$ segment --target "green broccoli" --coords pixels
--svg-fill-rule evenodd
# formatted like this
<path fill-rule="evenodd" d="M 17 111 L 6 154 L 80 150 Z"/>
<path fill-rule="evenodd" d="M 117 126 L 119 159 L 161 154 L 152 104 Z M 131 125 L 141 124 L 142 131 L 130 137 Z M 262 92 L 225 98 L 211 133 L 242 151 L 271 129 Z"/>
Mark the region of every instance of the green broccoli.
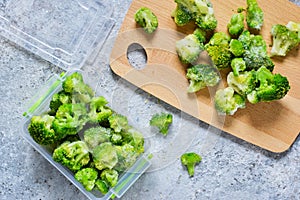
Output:
<path fill-rule="evenodd" d="M 264 19 L 264 15 L 263 11 L 259 6 L 256 0 L 247 0 L 246 20 L 247 24 L 250 29 L 258 30 L 259 31 L 263 25 Z"/>
<path fill-rule="evenodd" d="M 92 155 L 95 166 L 98 170 L 102 170 L 108 168 L 108 169 L 112 169 L 118 162 L 118 158 L 116 150 L 114 146 L 109 142 L 104 142 L 106 143 L 102 143 L 94 148 L 92 152 Z"/>
<path fill-rule="evenodd" d="M 194 175 L 195 165 L 201 162 L 202 158 L 201 156 L 196 153 L 192 152 L 188 153 L 184 153 L 181 157 L 181 163 L 187 167 L 188 173 L 191 178 Z"/>
<path fill-rule="evenodd" d="M 211 38 L 209 42 L 205 45 L 205 48 L 209 56 L 211 57 L 212 61 L 217 68 L 220 69 L 230 67 L 231 59 L 232 59 L 232 55 L 229 49 L 230 48 L 229 45 L 231 39 L 230 36 L 229 36 L 222 32 L 216 32 Z"/>
<path fill-rule="evenodd" d="M 144 138 L 142 134 L 143 133 L 141 133 L 135 129 L 131 127 L 125 132 L 120 133 L 122 134 L 123 145 L 128 144 L 132 146 L 138 154 L 140 154 L 144 152 Z"/>
<path fill-rule="evenodd" d="M 97 170 L 92 168 L 85 168 L 76 172 L 74 176 L 76 180 L 82 184 L 87 191 L 91 191 L 94 188 L 96 180 L 97 180 L 98 174 Z"/>
<path fill-rule="evenodd" d="M 111 137 L 111 140 L 112 144 L 117 145 L 121 145 L 123 141 L 122 139 L 123 139 L 122 135 L 119 133 L 113 133 Z"/>
<path fill-rule="evenodd" d="M 244 55 L 243 53 L 243 58 L 246 64 L 247 70 L 252 70 L 252 69 L 256 70 L 263 66 L 267 67 L 272 72 L 274 68 L 274 64 L 269 56 L 268 57 L 267 47 L 266 43 L 261 35 L 256 35 L 250 34 L 249 30 L 245 30 L 239 37 L 238 40 L 242 43 L 245 50 Z"/>
<path fill-rule="evenodd" d="M 94 92 L 92 88 L 86 84 L 85 85 L 82 75 L 78 72 L 76 72 L 66 77 L 65 81 L 62 84 L 63 90 L 67 93 L 71 94 L 73 96 L 73 100 L 77 100 L 78 101 L 73 103 L 88 103 L 94 95 Z"/>
<path fill-rule="evenodd" d="M 140 154 L 140 153 L 136 151 L 135 147 L 129 144 L 125 144 L 121 146 L 115 146 L 118 157 L 118 162 L 114 168 L 115 169 L 120 172 L 124 171 L 128 169 L 133 165 L 137 158 Z"/>
<path fill-rule="evenodd" d="M 183 26 L 189 23 L 192 19 L 192 15 L 184 8 L 182 8 L 182 6 L 177 5 L 176 9 L 173 11 L 172 16 L 174 19 L 175 23 L 179 26 Z"/>
<path fill-rule="evenodd" d="M 122 131 L 127 131 L 129 127 L 127 117 L 124 116 L 119 114 L 114 114 L 112 115 L 108 118 L 111 129 L 113 129 L 116 133 L 120 133 Z"/>
<path fill-rule="evenodd" d="M 300 23 L 292 22 L 294 21 L 289 21 L 286 26 L 290 31 L 294 31 L 298 33 L 298 38 L 300 38 Z"/>
<path fill-rule="evenodd" d="M 300 44 L 300 39 L 298 36 L 298 32 L 296 31 L 292 31 L 285 26 L 283 25 L 277 24 L 272 26 L 271 33 L 273 40 L 273 44 L 270 53 L 271 56 L 286 56 L 287 53 L 291 50 L 296 47 Z"/>
<path fill-rule="evenodd" d="M 55 118 L 54 117 L 47 114 L 39 116 L 33 116 L 31 119 L 28 129 L 30 135 L 33 139 L 33 140 L 39 144 L 44 145 L 48 145 L 53 144 L 57 142 L 65 136 L 64 134 L 57 134 L 54 130 L 52 126 L 52 124 Z"/>
<path fill-rule="evenodd" d="M 160 113 L 156 113 L 155 115 L 153 115 L 150 121 L 150 125 L 158 128 L 161 134 L 162 133 L 165 137 L 168 133 L 169 127 L 171 124 L 173 120 L 173 116 L 172 115 L 168 113 L 163 113 L 164 112 Z"/>
<path fill-rule="evenodd" d="M 196 92 L 202 89 L 207 86 L 214 86 L 218 84 L 220 80 L 220 77 L 218 72 L 217 69 L 207 64 L 199 64 L 188 68 L 186 76 L 189 79 L 190 83 L 189 87 L 188 88 L 188 92 L 191 93 Z"/>
<path fill-rule="evenodd" d="M 90 123 L 99 123 L 101 124 L 107 122 L 109 117 L 113 114 L 113 111 L 107 106 L 106 106 L 108 102 L 107 101 L 103 96 L 98 96 L 100 97 L 94 97 L 91 99 L 90 106 L 90 110 L 88 114 L 89 118 L 90 119 L 88 119 Z"/>
<path fill-rule="evenodd" d="M 282 99 L 288 92 L 290 88 L 289 82 L 288 79 L 280 74 L 274 74 L 264 66 L 263 66 L 257 70 L 256 75 L 258 83 L 258 85 L 251 93 L 247 95 L 247 98 L 249 102 L 254 104 L 260 102 L 268 102 L 270 101 Z"/>
<path fill-rule="evenodd" d="M 110 187 L 114 187 L 117 183 L 118 181 L 118 177 L 119 175 L 117 171 L 113 169 L 106 169 L 102 171 L 100 176 L 102 180 L 106 182 Z"/>
<path fill-rule="evenodd" d="M 108 128 L 106 128 L 99 126 L 95 127 L 92 127 L 84 131 L 84 141 L 88 146 L 91 149 L 93 149 L 100 144 L 105 142 L 109 142 L 111 138 L 112 134 L 111 135 L 111 130 Z"/>
<path fill-rule="evenodd" d="M 156 16 L 149 8 L 143 7 L 136 12 L 134 18 L 136 22 L 137 23 L 143 28 L 146 33 L 152 33 L 157 29 L 158 25 L 158 20 Z"/>
<path fill-rule="evenodd" d="M 206 30 L 214 30 L 217 26 L 217 21 L 214 15 L 214 10 L 212 4 L 209 0 L 175 0 L 178 6 L 184 10 L 188 13 L 189 13 L 192 18 L 201 29 Z"/>
<path fill-rule="evenodd" d="M 65 104 L 61 105 L 56 113 L 55 120 L 54 118 L 53 124 L 53 128 L 57 134 L 64 136 L 68 135 L 72 135 L 76 134 L 82 129 L 85 124 L 87 120 L 87 112 L 86 108 L 84 104 Z"/>
<path fill-rule="evenodd" d="M 229 34 L 233 36 L 238 36 L 243 32 L 244 28 L 244 14 L 242 13 L 235 13 L 237 14 L 233 14 L 230 21 L 227 26 L 228 30 Z"/>
<path fill-rule="evenodd" d="M 231 63 L 231 67 L 233 71 L 234 76 L 238 76 L 240 72 L 245 71 L 246 69 L 246 64 L 244 60 L 242 59 L 244 58 L 236 58 L 232 59 Z"/>
<path fill-rule="evenodd" d="M 235 92 L 242 96 L 246 98 L 246 96 L 254 90 L 256 86 L 257 81 L 256 78 L 256 73 L 253 69 L 252 71 L 247 71 L 240 73 L 236 76 L 233 72 L 230 72 L 227 77 L 227 82 L 230 87 L 234 89 Z"/>
<path fill-rule="evenodd" d="M 245 51 L 243 44 L 243 43 L 236 39 L 232 39 L 230 42 L 229 46 L 229 50 L 234 56 L 239 57 L 243 55 Z"/>
<path fill-rule="evenodd" d="M 204 44 L 206 41 L 206 37 L 207 33 L 203 30 L 199 28 L 196 28 L 193 33 L 198 39 L 199 42 Z"/>
<path fill-rule="evenodd" d="M 59 92 L 53 95 L 51 100 L 50 103 L 50 110 L 49 114 L 54 115 L 55 115 L 59 107 L 63 104 L 65 104 L 72 103 L 72 99 L 70 95 L 70 94 L 67 93 L 62 90 L 62 91 Z"/>
<path fill-rule="evenodd" d="M 102 194 L 106 194 L 109 190 L 109 188 L 108 184 L 104 181 L 100 179 L 97 179 L 95 183 L 96 187 Z"/>
<path fill-rule="evenodd" d="M 229 87 L 228 87 L 224 89 L 219 89 L 216 93 L 214 99 L 215 103 L 215 107 L 219 114 L 222 115 L 232 115 L 240 108 L 245 108 L 245 99 L 240 95 L 236 93 L 235 92 L 233 88 Z"/>
<path fill-rule="evenodd" d="M 90 159 L 89 150 L 86 144 L 82 141 L 78 141 L 72 142 L 66 141 L 55 149 L 53 153 L 53 160 L 59 163 L 60 163 L 68 168 L 73 171 L 77 171 L 81 169 L 86 165 L 89 163 Z"/>
<path fill-rule="evenodd" d="M 185 64 L 187 64 L 196 62 L 200 54 L 204 49 L 204 47 L 203 43 L 200 42 L 198 38 L 195 34 L 190 34 L 185 37 L 185 38 L 180 40 L 176 42 L 176 51 L 181 62 Z"/>

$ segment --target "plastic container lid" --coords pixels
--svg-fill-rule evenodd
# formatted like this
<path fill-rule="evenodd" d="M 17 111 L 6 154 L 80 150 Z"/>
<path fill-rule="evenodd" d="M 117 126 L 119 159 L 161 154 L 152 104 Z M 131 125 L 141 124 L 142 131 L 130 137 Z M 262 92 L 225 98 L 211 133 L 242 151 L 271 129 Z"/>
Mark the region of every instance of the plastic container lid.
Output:
<path fill-rule="evenodd" d="M 77 69 L 81 68 L 88 56 L 92 53 L 95 48 L 104 43 L 115 22 L 110 18 L 114 12 L 111 5 L 111 1 L 105 0 L 100 1 L 98 0 L 63 0 L 54 0 L 50 1 L 46 0 L 0 0 L 0 34 L 10 40 L 39 56 L 60 67 L 66 70 L 73 68 Z"/>

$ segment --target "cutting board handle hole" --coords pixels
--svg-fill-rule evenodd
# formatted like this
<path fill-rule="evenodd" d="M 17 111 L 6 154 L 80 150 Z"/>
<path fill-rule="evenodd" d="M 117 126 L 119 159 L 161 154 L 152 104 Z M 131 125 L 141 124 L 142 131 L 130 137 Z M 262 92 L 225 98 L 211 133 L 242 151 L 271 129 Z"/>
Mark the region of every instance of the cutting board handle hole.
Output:
<path fill-rule="evenodd" d="M 141 70 L 145 68 L 147 63 L 147 54 L 145 49 L 144 48 L 144 47 L 137 43 L 133 43 L 129 45 L 127 49 L 127 57 L 128 61 L 132 67 L 138 70 Z"/>

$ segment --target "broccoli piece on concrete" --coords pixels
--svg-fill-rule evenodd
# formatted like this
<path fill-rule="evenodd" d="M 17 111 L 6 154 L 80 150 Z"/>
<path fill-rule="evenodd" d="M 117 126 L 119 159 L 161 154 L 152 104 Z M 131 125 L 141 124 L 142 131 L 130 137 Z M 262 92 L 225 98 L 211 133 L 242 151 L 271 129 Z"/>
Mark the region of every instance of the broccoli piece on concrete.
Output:
<path fill-rule="evenodd" d="M 201 156 L 196 153 L 192 152 L 188 153 L 184 153 L 181 157 L 181 163 L 186 166 L 186 167 L 188 171 L 188 173 L 190 177 L 194 176 L 195 166 L 197 164 L 201 162 L 202 158 Z"/>
<path fill-rule="evenodd" d="M 160 113 L 156 113 L 155 115 L 153 115 L 150 121 L 150 125 L 158 128 L 161 134 L 162 133 L 165 137 L 168 133 L 169 127 L 171 124 L 173 120 L 173 116 L 172 115 L 168 113 L 163 113 L 164 112 Z"/>

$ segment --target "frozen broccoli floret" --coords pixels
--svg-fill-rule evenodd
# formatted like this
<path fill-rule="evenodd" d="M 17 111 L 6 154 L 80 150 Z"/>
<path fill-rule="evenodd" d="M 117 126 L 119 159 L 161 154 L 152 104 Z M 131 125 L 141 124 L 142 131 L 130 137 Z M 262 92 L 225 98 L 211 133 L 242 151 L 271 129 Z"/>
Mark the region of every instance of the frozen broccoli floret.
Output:
<path fill-rule="evenodd" d="M 153 115 L 150 121 L 150 125 L 158 128 L 160 133 L 162 133 L 165 137 L 168 133 L 169 127 L 171 124 L 173 120 L 173 116 L 172 115 L 168 113 L 163 113 L 163 112 L 161 113 L 157 113 Z"/>
<path fill-rule="evenodd" d="M 102 171 L 100 176 L 101 178 L 101 180 L 105 181 L 110 187 L 114 187 L 117 183 L 118 181 L 118 177 L 119 175 L 117 171 L 113 169 L 106 169 Z"/>
<path fill-rule="evenodd" d="M 111 138 L 111 131 L 110 129 L 99 126 L 95 127 L 93 127 L 88 129 L 84 131 L 84 140 L 86 144 L 87 144 L 90 149 L 93 149 L 100 144 L 105 142 L 109 142 Z"/>
<path fill-rule="evenodd" d="M 235 13 L 237 14 L 233 14 L 230 21 L 228 25 L 227 24 L 228 32 L 231 34 L 229 35 L 238 36 L 243 32 L 244 28 L 244 14 L 242 13 Z"/>
<path fill-rule="evenodd" d="M 49 114 L 54 115 L 54 117 L 59 107 L 63 104 L 65 104 L 72 103 L 72 99 L 70 95 L 70 94 L 67 93 L 63 91 L 61 91 L 53 95 L 51 100 L 50 103 L 50 110 Z"/>
<path fill-rule="evenodd" d="M 300 38 L 298 36 L 298 32 L 296 31 L 292 31 L 285 26 L 283 25 L 277 24 L 273 26 L 272 25 L 271 33 L 273 40 L 272 48 L 270 52 L 270 55 L 273 56 L 286 56 L 287 53 L 294 48 L 298 46 L 300 42 Z"/>
<path fill-rule="evenodd" d="M 54 150 L 53 155 L 53 160 L 60 163 L 68 168 L 73 171 L 77 171 L 83 168 L 83 166 L 87 165 L 90 161 L 89 150 L 86 144 L 82 141 L 78 141 L 72 142 L 66 141 Z"/>
<path fill-rule="evenodd" d="M 232 59 L 231 63 L 231 67 L 233 71 L 234 76 L 238 76 L 240 72 L 245 71 L 246 69 L 246 64 L 244 60 L 242 59 L 244 58 L 236 58 Z"/>
<path fill-rule="evenodd" d="M 91 100 L 90 105 L 89 118 L 89 122 L 92 123 L 100 123 L 107 122 L 109 117 L 112 115 L 113 111 L 107 106 L 106 106 L 108 102 L 107 101 L 103 96 L 98 96 L 100 97 L 93 97 Z"/>
<path fill-rule="evenodd" d="M 143 133 L 141 133 L 135 129 L 131 127 L 125 132 L 120 133 L 122 134 L 123 145 L 128 144 L 132 146 L 138 154 L 140 154 L 144 152 L 144 138 L 142 134 Z"/>
<path fill-rule="evenodd" d="M 43 145 L 48 145 L 53 144 L 57 142 L 65 136 L 65 134 L 57 134 L 54 130 L 52 126 L 52 124 L 55 118 L 54 117 L 47 114 L 39 116 L 34 116 L 32 117 L 29 125 L 28 128 L 29 133 L 36 143 Z"/>
<path fill-rule="evenodd" d="M 76 180 L 82 184 L 87 191 L 91 191 L 94 188 L 96 180 L 98 176 L 98 171 L 92 168 L 85 168 L 83 169 L 82 169 L 77 172 L 76 172 L 74 176 Z"/>
<path fill-rule="evenodd" d="M 235 92 L 233 88 L 229 87 L 228 87 L 224 89 L 219 89 L 216 93 L 214 99 L 215 103 L 215 107 L 217 111 L 220 115 L 232 115 L 240 108 L 245 108 L 245 99 L 240 95 L 236 93 Z"/>
<path fill-rule="evenodd" d="M 127 131 L 129 128 L 127 117 L 124 116 L 119 114 L 114 114 L 110 116 L 108 120 L 109 120 L 109 122 L 111 129 L 113 129 L 116 133 L 120 133 L 122 131 Z"/>
<path fill-rule="evenodd" d="M 123 139 L 121 134 L 119 133 L 113 133 L 111 137 L 111 140 L 112 144 L 117 145 L 121 145 L 123 140 L 121 139 Z"/>
<path fill-rule="evenodd" d="M 196 153 L 192 152 L 188 153 L 184 153 L 181 157 L 181 163 L 186 166 L 186 167 L 188 171 L 189 177 L 194 176 L 195 166 L 197 164 L 201 162 L 202 158 L 201 156 Z"/>
<path fill-rule="evenodd" d="M 102 194 L 106 194 L 109 190 L 109 188 L 108 184 L 104 181 L 100 179 L 97 179 L 95 183 L 96 187 Z"/>
<path fill-rule="evenodd" d="M 174 19 L 175 23 L 179 26 L 183 26 L 190 22 L 192 20 L 192 16 L 186 9 L 181 7 L 182 6 L 177 5 L 176 9 L 173 11 L 172 16 Z"/>
<path fill-rule="evenodd" d="M 117 152 L 118 158 L 118 162 L 114 168 L 115 169 L 121 172 L 126 170 L 130 168 L 135 162 L 137 158 L 140 154 L 138 151 L 137 153 L 135 147 L 129 144 L 125 144 L 121 146 L 115 146 Z"/>
<path fill-rule="evenodd" d="M 259 6 L 256 0 L 247 0 L 246 20 L 247 24 L 250 29 L 258 30 L 258 32 L 262 28 L 264 20 L 264 15 L 263 11 Z"/>
<path fill-rule="evenodd" d="M 298 33 L 298 38 L 300 38 L 300 23 L 292 22 L 294 21 L 289 21 L 286 26 L 290 31 L 293 31 Z"/>
<path fill-rule="evenodd" d="M 203 43 L 200 42 L 197 36 L 193 34 L 189 34 L 189 35 L 182 39 L 176 42 L 176 51 L 181 62 L 187 64 L 196 62 L 198 58 L 200 53 L 204 50 L 204 47 Z"/>
<path fill-rule="evenodd" d="M 290 88 L 289 82 L 288 79 L 280 74 L 273 74 L 265 67 L 263 66 L 257 70 L 256 75 L 258 83 L 258 85 L 251 93 L 247 95 L 247 98 L 249 102 L 254 104 L 260 102 L 268 102 L 270 101 L 282 99 L 288 92 Z"/>
<path fill-rule="evenodd" d="M 216 32 L 212 37 L 209 42 L 205 45 L 205 48 L 208 54 L 211 58 L 214 65 L 219 69 L 223 69 L 229 67 L 230 67 L 231 59 L 232 59 L 232 55 L 229 49 L 230 48 L 229 45 L 231 39 L 230 36 L 229 36 L 222 32 Z"/>
<path fill-rule="evenodd" d="M 204 44 L 206 41 L 206 37 L 207 33 L 203 30 L 199 28 L 196 28 L 193 33 L 198 39 L 199 42 Z"/>
<path fill-rule="evenodd" d="M 148 33 L 152 33 L 157 29 L 158 25 L 158 20 L 156 16 L 150 9 L 146 7 L 142 7 L 136 12 L 134 18 L 137 24 L 138 23 L 144 30 L 144 31 Z"/>
<path fill-rule="evenodd" d="M 253 69 L 252 71 L 248 71 L 240 73 L 236 76 L 233 72 L 230 72 L 227 77 L 227 82 L 230 87 L 234 89 L 235 92 L 246 98 L 246 96 L 254 90 L 256 86 L 257 81 L 256 78 L 256 73 Z"/>
<path fill-rule="evenodd" d="M 238 57 L 242 56 L 244 54 L 245 50 L 243 46 L 242 42 L 240 42 L 240 41 L 236 39 L 232 39 L 230 42 L 229 47 L 230 52 L 235 56 Z"/>
<path fill-rule="evenodd" d="M 102 143 L 93 149 L 92 153 L 93 159 L 95 166 L 98 170 L 102 170 L 108 168 L 108 169 L 112 169 L 118 162 L 118 158 L 115 147 L 109 142 L 104 142 L 106 143 Z"/>
<path fill-rule="evenodd" d="M 271 59 L 268 55 L 266 42 L 264 40 L 261 35 L 256 35 L 250 34 L 249 30 L 245 30 L 239 37 L 238 40 L 242 43 L 245 50 L 244 55 L 243 53 L 243 58 L 246 64 L 247 70 L 252 70 L 252 69 L 256 70 L 263 66 L 267 67 L 272 72 L 274 68 L 274 64 Z"/>
<path fill-rule="evenodd" d="M 217 26 L 217 21 L 214 15 L 214 10 L 212 4 L 209 0 L 175 0 L 175 1 L 179 7 L 183 9 L 188 13 L 190 13 L 190 14 L 192 18 L 201 29 L 206 30 L 214 30 Z"/>
<path fill-rule="evenodd" d="M 87 112 L 86 108 L 84 104 L 62 104 L 64 105 L 60 106 L 56 114 L 55 118 L 53 122 L 53 128 L 57 134 L 66 136 L 69 135 L 74 135 L 78 133 L 83 127 L 85 124 L 87 120 Z"/>
<path fill-rule="evenodd" d="M 217 69 L 207 64 L 199 64 L 188 68 L 186 76 L 189 80 L 190 84 L 188 88 L 188 92 L 191 93 L 196 92 L 206 87 L 206 86 L 210 86 L 210 87 L 214 86 L 218 84 L 220 80 L 220 77 L 218 72 Z"/>

